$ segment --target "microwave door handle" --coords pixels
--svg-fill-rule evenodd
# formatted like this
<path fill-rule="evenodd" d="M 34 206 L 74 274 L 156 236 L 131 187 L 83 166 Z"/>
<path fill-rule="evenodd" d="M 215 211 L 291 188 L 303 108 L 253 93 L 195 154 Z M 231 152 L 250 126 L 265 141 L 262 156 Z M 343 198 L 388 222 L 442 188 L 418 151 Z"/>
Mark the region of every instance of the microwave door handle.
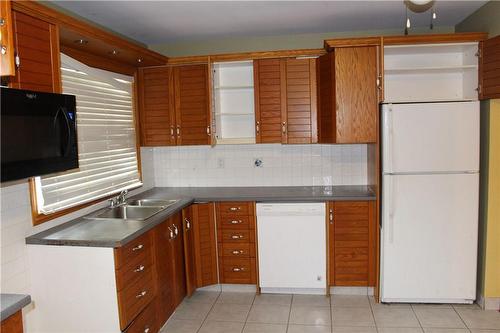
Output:
<path fill-rule="evenodd" d="M 66 145 L 62 153 L 63 156 L 66 156 L 69 150 L 71 139 L 71 128 L 67 114 L 65 108 L 61 107 L 60 107 L 57 112 L 54 121 L 56 121 L 59 114 L 60 113 L 62 113 L 63 116 L 65 121 L 67 134 L 67 140 Z"/>

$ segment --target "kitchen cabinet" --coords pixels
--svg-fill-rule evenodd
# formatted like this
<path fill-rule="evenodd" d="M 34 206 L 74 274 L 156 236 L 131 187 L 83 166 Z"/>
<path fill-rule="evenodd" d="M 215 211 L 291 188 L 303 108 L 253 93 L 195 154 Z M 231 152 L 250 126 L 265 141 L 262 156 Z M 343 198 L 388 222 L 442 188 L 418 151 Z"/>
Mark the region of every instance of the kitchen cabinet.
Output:
<path fill-rule="evenodd" d="M 256 139 L 258 143 L 285 143 L 294 144 L 317 143 L 317 99 L 316 76 L 316 59 L 282 58 L 284 59 L 276 59 L 254 60 L 254 69 L 255 98 L 256 116 Z"/>
<path fill-rule="evenodd" d="M 500 36 L 496 36 L 496 37 L 480 42 L 479 76 L 480 83 L 479 87 L 479 99 L 487 99 L 500 98 Z"/>
<path fill-rule="evenodd" d="M 198 203 L 190 206 L 192 219 L 193 241 L 193 248 L 195 265 L 196 287 L 198 288 L 218 283 L 217 260 L 216 222 L 215 219 L 215 203 Z"/>
<path fill-rule="evenodd" d="M 330 286 L 375 286 L 376 278 L 376 201 L 337 201 L 328 203 L 328 229 L 329 279 Z"/>
<path fill-rule="evenodd" d="M 0 59 L 1 63 L 0 70 L 0 76 L 9 76 L 14 75 L 15 71 L 14 56 L 13 27 L 12 15 L 11 8 L 11 4 L 10 0 L 5 0 L 0 2 L 0 20 L 1 52 Z"/>
<path fill-rule="evenodd" d="M 182 220 L 181 214 L 177 213 L 164 222 L 153 229 L 155 234 L 155 254 L 156 278 L 156 283 L 158 290 L 156 301 L 156 307 L 158 322 L 163 325 L 183 299 L 186 294 L 186 286 L 183 237 Z"/>
<path fill-rule="evenodd" d="M 184 249 L 184 257 L 186 281 L 186 290 L 187 296 L 191 296 L 196 289 L 196 278 L 195 255 L 194 247 L 193 218 L 193 208 L 194 207 L 190 206 L 182 210 L 183 233 L 184 243 L 183 241 Z"/>
<path fill-rule="evenodd" d="M 0 332 L 17 333 L 23 333 L 23 325 L 22 310 L 18 311 L 2 321 L 0 327 Z"/>
<path fill-rule="evenodd" d="M 340 143 L 344 144 L 361 143 L 375 143 L 377 139 L 377 119 L 379 99 L 379 88 L 382 80 L 379 71 L 379 46 L 359 46 L 357 47 L 339 47 L 320 57 L 318 61 L 319 93 L 319 143 Z"/>
<path fill-rule="evenodd" d="M 216 204 L 217 212 L 217 222 L 219 263 L 219 282 L 231 284 L 256 284 L 257 280 L 256 254 L 255 215 L 255 202 L 225 202 Z"/>
<path fill-rule="evenodd" d="M 58 27 L 55 25 L 40 19 L 17 11 L 12 11 L 13 21 L 14 43 L 16 59 L 16 67 L 15 75 L 9 78 L 9 87 L 23 89 L 45 92 L 61 93 L 61 76 L 60 63 L 59 36 Z"/>
<path fill-rule="evenodd" d="M 173 88 L 173 76 L 172 69 L 168 67 L 152 67 L 150 68 L 140 68 L 138 71 L 138 96 L 140 111 L 141 144 L 144 146 L 167 146 L 176 144 L 175 125 L 175 117 Z"/>
<path fill-rule="evenodd" d="M 130 325 L 125 331 L 125 333 L 155 333 L 159 331 L 158 323 L 156 319 L 155 301 L 152 301 L 137 317 Z"/>
<path fill-rule="evenodd" d="M 211 142 L 211 119 L 209 89 L 209 80 L 208 65 L 202 64 L 198 65 L 189 65 L 173 67 L 174 83 L 175 105 L 177 145 L 209 145 Z"/>

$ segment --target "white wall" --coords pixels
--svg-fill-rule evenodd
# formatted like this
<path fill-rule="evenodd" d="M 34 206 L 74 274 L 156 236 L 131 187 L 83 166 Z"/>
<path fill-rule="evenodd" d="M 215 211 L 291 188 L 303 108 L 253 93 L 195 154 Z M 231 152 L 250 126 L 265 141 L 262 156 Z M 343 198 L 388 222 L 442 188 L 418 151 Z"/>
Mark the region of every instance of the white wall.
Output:
<path fill-rule="evenodd" d="M 155 186 L 273 186 L 334 185 L 363 185 L 367 183 L 367 145 L 296 145 L 260 144 L 258 145 L 219 145 L 214 147 L 202 146 L 180 147 L 165 147 L 149 148 L 154 154 Z M 263 167 L 254 167 L 254 158 L 260 158 L 263 162 Z"/>
<path fill-rule="evenodd" d="M 36 227 L 32 226 L 30 198 L 28 184 L 26 180 L 14 183 L 4 183 L 0 189 L 0 235 L 1 239 L 0 246 L 0 291 L 3 293 L 30 293 L 28 262 L 25 240 L 26 236 L 37 233 L 88 213 L 99 208 L 103 207 L 106 203 L 91 206 L 60 218 L 52 220 Z M 153 154 L 148 150 L 141 150 L 141 155 L 143 175 L 143 187 L 131 193 L 132 194 L 146 190 L 154 186 Z"/>

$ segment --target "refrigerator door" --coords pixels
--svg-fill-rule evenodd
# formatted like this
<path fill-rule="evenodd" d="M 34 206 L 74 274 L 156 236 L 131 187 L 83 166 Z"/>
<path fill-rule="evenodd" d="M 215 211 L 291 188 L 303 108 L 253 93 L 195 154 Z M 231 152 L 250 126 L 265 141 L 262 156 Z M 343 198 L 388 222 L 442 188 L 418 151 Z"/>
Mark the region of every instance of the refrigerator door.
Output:
<path fill-rule="evenodd" d="M 386 104 L 382 106 L 383 122 L 383 173 L 402 173 L 465 172 L 479 170 L 479 101 L 471 102 L 435 103 L 401 104 Z"/>
<path fill-rule="evenodd" d="M 383 175 L 382 236 L 381 289 L 382 302 L 467 303 L 475 299 L 478 222 L 478 198 L 479 174 L 441 174 L 437 175 Z"/>

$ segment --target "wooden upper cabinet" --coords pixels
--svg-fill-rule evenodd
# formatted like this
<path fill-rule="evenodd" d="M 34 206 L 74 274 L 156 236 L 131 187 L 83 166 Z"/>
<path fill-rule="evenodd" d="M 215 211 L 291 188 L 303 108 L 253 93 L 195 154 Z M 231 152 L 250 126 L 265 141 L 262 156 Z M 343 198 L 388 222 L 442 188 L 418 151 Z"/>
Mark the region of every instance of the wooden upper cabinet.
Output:
<path fill-rule="evenodd" d="M 20 12 L 13 11 L 14 37 L 15 52 L 19 60 L 15 76 L 11 78 L 9 86 L 14 88 L 32 90 L 46 92 L 61 92 L 61 81 L 59 39 L 58 26 Z"/>
<path fill-rule="evenodd" d="M 496 36 L 496 37 L 486 40 L 480 43 L 480 77 L 480 82 L 479 99 L 487 99 L 500 98 L 500 36 Z"/>
<path fill-rule="evenodd" d="M 209 79 L 208 65 L 203 64 L 199 65 L 192 65 L 173 67 L 174 79 L 175 105 L 177 145 L 207 145 L 211 144 L 211 120 L 209 90 Z"/>
<path fill-rule="evenodd" d="M 255 107 L 256 129 L 256 143 L 279 143 L 283 142 L 285 138 L 285 134 L 282 130 L 282 114 L 286 112 L 285 108 L 286 104 L 285 98 L 286 94 L 285 87 L 285 63 L 284 59 L 262 59 L 258 60 L 254 60 L 254 85 Z"/>
<path fill-rule="evenodd" d="M 138 96 L 140 108 L 141 144 L 144 146 L 156 146 L 175 145 L 176 141 L 175 132 L 175 116 L 173 90 L 173 77 L 171 68 L 167 67 L 153 67 L 149 68 L 142 68 L 138 70 Z"/>
<path fill-rule="evenodd" d="M 11 76 L 15 74 L 14 53 L 13 26 L 13 24 L 10 0 L 2 0 L 0 3 L 0 18 L 2 21 L 0 28 L 1 43 L 0 74 L 2 76 Z"/>
<path fill-rule="evenodd" d="M 286 79 L 286 112 L 282 118 L 282 124 L 285 123 L 285 136 L 284 143 L 295 144 L 304 144 L 317 143 L 317 98 L 316 75 L 316 59 L 297 59 L 291 58 L 286 60 L 286 67 L 285 71 Z"/>
<path fill-rule="evenodd" d="M 377 120 L 379 97 L 378 79 L 379 67 L 378 54 L 379 46 L 363 46 L 361 47 L 347 47 L 337 48 L 333 51 L 323 56 L 318 60 L 319 90 L 319 143 L 375 143 L 377 139 Z"/>
<path fill-rule="evenodd" d="M 256 121 L 256 143 L 285 143 L 296 144 L 317 142 L 317 100 L 315 59 L 280 58 L 282 59 L 263 59 L 254 61 L 254 74 Z"/>

